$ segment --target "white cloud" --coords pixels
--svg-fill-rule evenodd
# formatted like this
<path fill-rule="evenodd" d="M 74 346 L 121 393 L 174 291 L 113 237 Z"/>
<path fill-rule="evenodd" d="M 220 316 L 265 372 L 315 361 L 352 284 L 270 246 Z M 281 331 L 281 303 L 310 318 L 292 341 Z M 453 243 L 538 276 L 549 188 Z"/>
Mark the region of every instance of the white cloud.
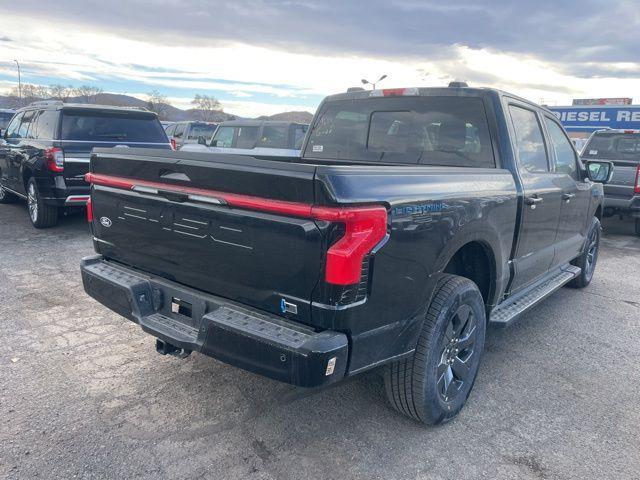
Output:
<path fill-rule="evenodd" d="M 637 80 L 611 77 L 586 79 L 563 74 L 558 67 L 531 57 L 460 46 L 451 46 L 452 58 L 432 60 L 427 56 L 423 59 L 383 58 L 296 53 L 236 43 L 227 43 L 201 47 L 195 43 L 188 46 L 165 46 L 94 30 L 58 19 L 54 22 L 3 13 L 3 34 L 14 40 L 5 44 L 0 52 L 0 75 L 15 76 L 12 58 L 20 59 L 25 73 L 34 78 L 56 77 L 60 83 L 77 82 L 96 83 L 113 81 L 134 83 L 133 89 L 139 91 L 146 88 L 171 91 L 176 106 L 185 106 L 185 97 L 195 91 L 219 90 L 223 105 L 231 112 L 243 116 L 266 114 L 289 109 L 313 111 L 319 97 L 357 85 L 362 77 L 375 78 L 384 73 L 390 77 L 382 86 L 441 86 L 454 79 L 459 71 L 464 71 L 474 87 L 473 78 L 492 78 L 490 86 L 502 88 L 535 101 L 543 100 L 557 104 L 569 102 L 572 97 L 629 96 L 640 98 L 640 84 Z M 266 95 L 279 100 L 277 105 L 261 101 Z M 626 71 L 633 69 L 635 64 L 619 64 L 619 70 Z M 0 91 L 9 89 L 12 84 L 0 83 Z M 256 101 L 242 101 L 234 99 L 251 97 Z M 176 95 L 181 91 L 185 92 L 184 98 Z"/>

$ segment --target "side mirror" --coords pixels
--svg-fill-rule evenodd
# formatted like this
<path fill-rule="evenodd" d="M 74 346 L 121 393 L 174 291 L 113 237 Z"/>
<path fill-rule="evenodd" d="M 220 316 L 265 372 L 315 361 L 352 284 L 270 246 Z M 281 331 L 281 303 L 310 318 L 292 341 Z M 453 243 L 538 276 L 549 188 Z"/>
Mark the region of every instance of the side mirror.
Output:
<path fill-rule="evenodd" d="M 604 161 L 588 161 L 586 163 L 587 175 L 590 180 L 594 182 L 605 184 L 609 182 L 612 176 L 613 172 L 614 166 L 612 162 Z"/>
<path fill-rule="evenodd" d="M 197 140 L 198 144 L 206 146 L 207 144 L 206 138 L 203 136 L 199 136 Z"/>

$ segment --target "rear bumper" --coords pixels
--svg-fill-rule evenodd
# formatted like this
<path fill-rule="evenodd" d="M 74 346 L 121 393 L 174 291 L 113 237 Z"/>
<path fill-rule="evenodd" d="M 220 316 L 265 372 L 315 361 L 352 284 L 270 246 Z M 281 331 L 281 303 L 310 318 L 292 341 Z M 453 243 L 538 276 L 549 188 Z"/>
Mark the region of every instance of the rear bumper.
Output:
<path fill-rule="evenodd" d="M 606 209 L 610 209 L 614 210 L 618 212 L 629 214 L 635 217 L 640 217 L 640 196 L 634 196 L 630 198 L 623 198 L 608 196 L 605 195 L 604 202 L 604 206 Z"/>
<path fill-rule="evenodd" d="M 335 382 L 344 377 L 348 356 L 348 342 L 345 334 L 331 331 L 318 332 L 283 318 L 224 300 L 150 274 L 143 273 L 106 260 L 101 256 L 83 258 L 81 265 L 83 284 L 86 292 L 101 303 L 121 315 L 140 325 L 143 330 L 164 341 L 183 349 L 200 352 L 230 364 L 279 381 L 305 387 L 313 387 Z"/>

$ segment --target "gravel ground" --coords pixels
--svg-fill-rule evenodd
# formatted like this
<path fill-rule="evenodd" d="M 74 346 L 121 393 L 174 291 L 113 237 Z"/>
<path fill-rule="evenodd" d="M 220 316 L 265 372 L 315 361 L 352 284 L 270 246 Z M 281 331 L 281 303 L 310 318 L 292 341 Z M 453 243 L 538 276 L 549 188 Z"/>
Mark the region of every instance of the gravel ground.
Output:
<path fill-rule="evenodd" d="M 298 389 L 250 374 L 196 353 L 184 360 L 156 355 L 152 337 L 83 294 L 78 266 L 80 258 L 93 252 L 83 215 L 66 217 L 57 228 L 38 232 L 29 225 L 25 204 L 0 206 L 0 336 L 6 345 L 0 351 L 0 478 L 200 478 L 223 479 L 448 479 L 511 478 L 533 479 L 640 478 L 640 352 L 640 240 L 632 235 L 630 224 L 607 219 L 598 268 L 593 283 L 585 290 L 561 289 L 508 330 L 491 330 L 476 387 L 460 417 L 444 427 L 428 429 L 398 415 L 387 405 L 379 372 L 372 372 L 321 391 Z"/>

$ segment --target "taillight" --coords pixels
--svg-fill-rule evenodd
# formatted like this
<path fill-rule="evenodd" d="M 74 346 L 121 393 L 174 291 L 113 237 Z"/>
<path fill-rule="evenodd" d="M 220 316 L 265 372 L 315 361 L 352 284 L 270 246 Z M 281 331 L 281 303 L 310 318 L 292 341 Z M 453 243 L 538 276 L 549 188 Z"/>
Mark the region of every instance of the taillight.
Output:
<path fill-rule="evenodd" d="M 177 149 L 177 144 L 175 139 L 173 137 L 170 141 L 171 146 L 172 150 L 176 151 Z"/>
<path fill-rule="evenodd" d="M 636 173 L 636 176 L 634 189 L 634 193 L 640 194 L 640 165 L 638 165 Z"/>
<path fill-rule="evenodd" d="M 93 213 L 91 197 L 90 196 L 87 200 L 86 204 L 87 212 L 86 212 L 88 224 L 93 222 Z"/>
<path fill-rule="evenodd" d="M 64 154 L 62 149 L 57 147 L 53 147 L 45 150 L 45 165 L 48 170 L 55 172 L 62 172 L 64 169 Z"/>
<path fill-rule="evenodd" d="M 366 207 L 340 208 L 312 207 L 311 213 L 314 219 L 322 220 L 345 224 L 345 233 L 335 244 L 330 247 L 327 253 L 325 279 L 327 283 L 339 285 L 351 285 L 360 282 L 364 257 L 387 236 L 387 210 L 381 206 Z"/>

